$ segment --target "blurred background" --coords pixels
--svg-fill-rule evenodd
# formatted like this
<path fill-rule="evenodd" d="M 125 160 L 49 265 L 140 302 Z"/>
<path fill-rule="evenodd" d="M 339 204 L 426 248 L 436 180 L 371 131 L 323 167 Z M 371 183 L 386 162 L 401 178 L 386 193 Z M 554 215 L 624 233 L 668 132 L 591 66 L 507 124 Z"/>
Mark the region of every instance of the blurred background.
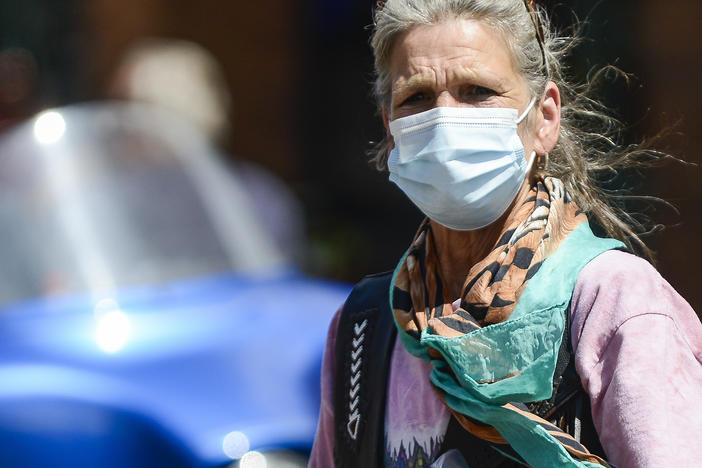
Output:
<path fill-rule="evenodd" d="M 300 212 L 283 223 L 299 223 L 286 246 L 300 266 L 313 275 L 353 282 L 368 273 L 392 269 L 413 234 L 420 217 L 412 205 L 369 164 L 365 152 L 383 131 L 370 94 L 372 63 L 368 40 L 373 0 L 325 0 L 248 2 L 177 0 L 0 0 L 0 126 L 5 130 L 44 108 L 97 99 L 140 96 L 138 91 L 128 90 L 127 65 L 149 39 L 162 38 L 188 40 L 207 50 L 222 69 L 207 78 L 215 95 L 201 97 L 193 90 L 193 100 L 219 102 L 220 124 L 211 124 L 211 134 L 233 165 L 256 172 L 291 198 L 289 208 Z M 702 81 L 702 42 L 696 39 L 702 25 L 702 3 L 695 0 L 608 0 L 600 1 L 542 1 L 553 13 L 555 25 L 568 28 L 574 14 L 587 21 L 585 42 L 571 62 L 574 75 L 583 76 L 596 66 L 613 63 L 636 76 L 629 86 L 619 80 L 603 89 L 602 96 L 620 118 L 632 125 L 624 138 L 631 142 L 678 122 L 677 134 L 665 141 L 662 147 L 692 162 L 699 162 L 702 142 L 699 85 Z M 660 271 L 698 312 L 702 307 L 702 290 L 696 285 L 702 254 L 696 245 L 702 226 L 699 203 L 702 193 L 699 169 L 673 165 L 647 173 L 639 192 L 663 197 L 679 208 L 680 216 L 659 207 L 647 213 L 669 227 L 647 240 L 658 253 Z M 179 80 L 180 73 L 165 60 L 166 80 Z"/>

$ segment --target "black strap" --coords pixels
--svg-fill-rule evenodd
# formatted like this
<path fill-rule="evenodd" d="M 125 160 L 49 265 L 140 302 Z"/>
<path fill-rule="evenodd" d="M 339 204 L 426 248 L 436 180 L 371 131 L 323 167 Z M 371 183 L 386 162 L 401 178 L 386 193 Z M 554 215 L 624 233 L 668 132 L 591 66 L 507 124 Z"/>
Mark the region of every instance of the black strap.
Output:
<path fill-rule="evenodd" d="M 494 445 L 484 440 L 477 437 L 465 430 L 452 414 L 440 450 L 441 454 L 451 449 L 455 449 L 459 450 L 469 467 L 492 468 L 510 468 L 523 467 L 524 465 L 515 462 L 504 456 L 492 447 L 497 447 L 502 451 L 511 455 L 518 459 L 520 458 L 509 445 Z"/>
<path fill-rule="evenodd" d="M 334 393 L 335 432 L 334 459 L 336 467 L 383 467 L 384 445 L 384 421 L 387 385 L 392 348 L 396 334 L 392 313 L 389 303 L 391 272 L 364 278 L 352 291 L 343 308 L 338 325 L 336 349 L 337 368 Z"/>

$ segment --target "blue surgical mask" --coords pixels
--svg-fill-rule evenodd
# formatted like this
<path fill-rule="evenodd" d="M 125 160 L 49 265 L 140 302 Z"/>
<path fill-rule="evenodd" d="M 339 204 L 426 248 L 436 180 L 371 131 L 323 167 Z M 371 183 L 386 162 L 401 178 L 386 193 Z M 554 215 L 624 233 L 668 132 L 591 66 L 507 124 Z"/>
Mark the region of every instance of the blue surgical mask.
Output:
<path fill-rule="evenodd" d="M 475 230 L 490 225 L 502 216 L 516 197 L 534 159 L 535 153 L 526 161 L 524 148 L 517 131 L 517 125 L 525 118 L 536 100 L 532 100 L 519 118 L 515 108 L 486 108 L 440 107 L 391 121 L 389 126 L 395 145 L 389 156 L 388 165 L 391 181 L 396 184 L 425 215 L 446 227 L 457 230 Z"/>

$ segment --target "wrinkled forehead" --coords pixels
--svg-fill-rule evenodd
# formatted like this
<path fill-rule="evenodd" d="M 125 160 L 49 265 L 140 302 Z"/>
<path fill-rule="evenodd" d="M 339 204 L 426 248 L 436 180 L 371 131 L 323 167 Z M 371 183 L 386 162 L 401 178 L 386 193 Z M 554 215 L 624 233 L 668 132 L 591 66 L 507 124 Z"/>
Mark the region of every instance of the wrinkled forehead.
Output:
<path fill-rule="evenodd" d="M 487 80 L 494 86 L 506 86 L 522 79 L 512 53 L 502 34 L 482 21 L 470 19 L 449 19 L 437 23 L 414 26 L 397 38 L 393 45 L 390 55 L 389 70 L 394 88 L 396 84 L 419 83 L 429 80 L 441 85 L 458 80 Z"/>

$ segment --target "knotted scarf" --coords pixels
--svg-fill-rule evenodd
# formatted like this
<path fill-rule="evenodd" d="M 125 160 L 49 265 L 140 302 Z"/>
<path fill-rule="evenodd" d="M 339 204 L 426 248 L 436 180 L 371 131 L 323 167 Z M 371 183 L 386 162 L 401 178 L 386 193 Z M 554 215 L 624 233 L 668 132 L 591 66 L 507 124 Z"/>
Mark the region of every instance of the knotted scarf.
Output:
<path fill-rule="evenodd" d="M 509 444 L 525 462 L 532 466 L 609 466 L 560 428 L 529 412 L 520 404 L 550 398 L 557 355 L 565 326 L 565 315 L 577 274 L 587 262 L 603 251 L 623 246 L 618 240 L 596 238 L 590 231 L 586 216 L 570 198 L 562 182 L 554 178 L 546 178 L 533 186 L 528 198 L 513 210 L 505 230 L 489 254 L 468 270 L 457 310 L 451 305 L 456 298 L 447 296 L 430 223 L 425 219 L 410 247 L 396 268 L 391 285 L 391 305 L 402 342 L 409 352 L 432 363 L 431 381 L 437 392 L 466 430 L 483 439 L 496 444 Z"/>

